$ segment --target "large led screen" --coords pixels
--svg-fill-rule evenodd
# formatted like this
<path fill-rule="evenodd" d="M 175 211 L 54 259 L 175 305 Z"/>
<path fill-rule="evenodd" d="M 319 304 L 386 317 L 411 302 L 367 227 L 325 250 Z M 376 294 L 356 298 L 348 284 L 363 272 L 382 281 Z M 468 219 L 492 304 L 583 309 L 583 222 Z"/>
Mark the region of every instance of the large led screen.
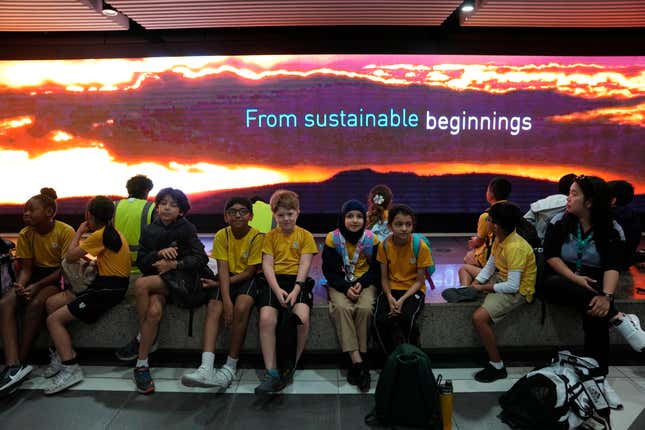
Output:
<path fill-rule="evenodd" d="M 416 55 L 302 55 L 292 56 L 178 57 L 158 58 L 0 62 L 0 154 L 4 184 L 0 192 L 0 213 L 18 213 L 23 202 L 45 185 L 57 189 L 62 212 L 80 212 L 87 195 L 124 196 L 126 179 L 142 172 L 156 183 L 153 192 L 170 185 L 189 193 L 196 213 L 221 213 L 224 200 L 234 194 L 267 198 L 275 188 L 291 188 L 301 193 L 303 213 L 334 213 L 348 197 L 364 199 L 370 187 L 380 182 L 392 186 L 396 201 L 408 203 L 421 213 L 476 213 L 486 206 L 483 190 L 493 175 L 509 176 L 514 187 L 511 199 L 526 207 L 529 202 L 555 192 L 555 182 L 561 175 L 571 172 L 631 181 L 637 191 L 636 210 L 645 209 L 643 170 L 645 159 L 645 57 L 547 57 Z"/>

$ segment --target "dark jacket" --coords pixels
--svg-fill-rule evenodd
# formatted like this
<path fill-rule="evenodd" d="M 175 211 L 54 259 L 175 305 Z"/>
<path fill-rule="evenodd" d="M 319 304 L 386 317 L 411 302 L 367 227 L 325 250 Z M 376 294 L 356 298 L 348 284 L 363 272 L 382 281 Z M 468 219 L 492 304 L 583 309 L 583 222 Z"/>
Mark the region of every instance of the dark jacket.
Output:
<path fill-rule="evenodd" d="M 323 249 L 322 260 L 323 262 L 322 267 L 323 273 L 327 281 L 327 285 L 345 294 L 352 285 L 345 278 L 345 274 L 343 268 L 343 260 L 341 256 L 335 249 L 325 245 Z M 373 285 L 380 288 L 380 266 L 376 258 L 378 245 L 373 247 L 372 256 L 369 270 L 362 276 L 358 280 L 363 287 Z"/>
<path fill-rule="evenodd" d="M 139 243 L 139 250 L 137 258 L 137 266 L 144 276 L 158 274 L 157 269 L 151 265 L 162 258 L 158 256 L 158 251 L 174 245 L 178 248 L 177 271 L 191 273 L 201 273 L 208 263 L 208 258 L 204 251 L 204 247 L 199 239 L 194 225 L 182 217 L 166 226 L 157 218 L 143 229 Z"/>
<path fill-rule="evenodd" d="M 625 237 L 627 252 L 625 271 L 630 266 L 635 263 L 635 255 L 641 240 L 641 225 L 640 218 L 636 212 L 629 206 L 616 206 L 612 208 L 612 214 L 623 230 Z"/>

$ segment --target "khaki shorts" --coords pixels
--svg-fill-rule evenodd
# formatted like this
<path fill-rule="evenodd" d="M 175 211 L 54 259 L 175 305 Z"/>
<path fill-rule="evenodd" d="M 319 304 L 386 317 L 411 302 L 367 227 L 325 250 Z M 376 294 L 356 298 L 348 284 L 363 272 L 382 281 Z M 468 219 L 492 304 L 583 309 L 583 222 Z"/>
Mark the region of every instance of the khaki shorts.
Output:
<path fill-rule="evenodd" d="M 525 297 L 518 292 L 513 294 L 503 293 L 497 293 L 493 292 L 486 295 L 482 306 L 489 314 L 493 323 L 497 323 L 504 319 L 504 317 L 515 309 L 526 303 L 527 303 Z M 493 277 L 494 283 L 502 282 L 498 277 L 496 273 Z"/>

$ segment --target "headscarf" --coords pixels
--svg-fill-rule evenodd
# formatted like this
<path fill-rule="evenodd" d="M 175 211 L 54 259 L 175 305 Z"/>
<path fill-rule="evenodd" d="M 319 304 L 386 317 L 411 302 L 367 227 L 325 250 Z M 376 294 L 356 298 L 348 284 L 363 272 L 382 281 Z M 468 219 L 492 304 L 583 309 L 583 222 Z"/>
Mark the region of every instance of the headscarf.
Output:
<path fill-rule="evenodd" d="M 353 199 L 345 202 L 342 206 L 338 222 L 339 231 L 348 243 L 357 244 L 363 234 L 367 220 L 366 219 L 366 207 L 360 200 Z M 364 219 L 364 223 L 362 228 L 356 232 L 350 232 L 345 225 L 345 217 L 347 213 L 354 210 L 359 211 L 363 214 Z"/>

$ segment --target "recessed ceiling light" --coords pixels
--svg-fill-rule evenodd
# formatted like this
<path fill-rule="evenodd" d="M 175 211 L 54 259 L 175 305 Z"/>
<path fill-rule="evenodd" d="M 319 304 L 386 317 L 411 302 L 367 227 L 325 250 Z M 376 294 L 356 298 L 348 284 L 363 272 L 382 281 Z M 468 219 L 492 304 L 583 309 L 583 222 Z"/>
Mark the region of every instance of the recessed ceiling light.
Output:
<path fill-rule="evenodd" d="M 471 0 L 468 0 L 464 1 L 461 7 L 461 11 L 467 13 L 473 12 L 475 8 L 474 3 L 475 2 Z"/>

